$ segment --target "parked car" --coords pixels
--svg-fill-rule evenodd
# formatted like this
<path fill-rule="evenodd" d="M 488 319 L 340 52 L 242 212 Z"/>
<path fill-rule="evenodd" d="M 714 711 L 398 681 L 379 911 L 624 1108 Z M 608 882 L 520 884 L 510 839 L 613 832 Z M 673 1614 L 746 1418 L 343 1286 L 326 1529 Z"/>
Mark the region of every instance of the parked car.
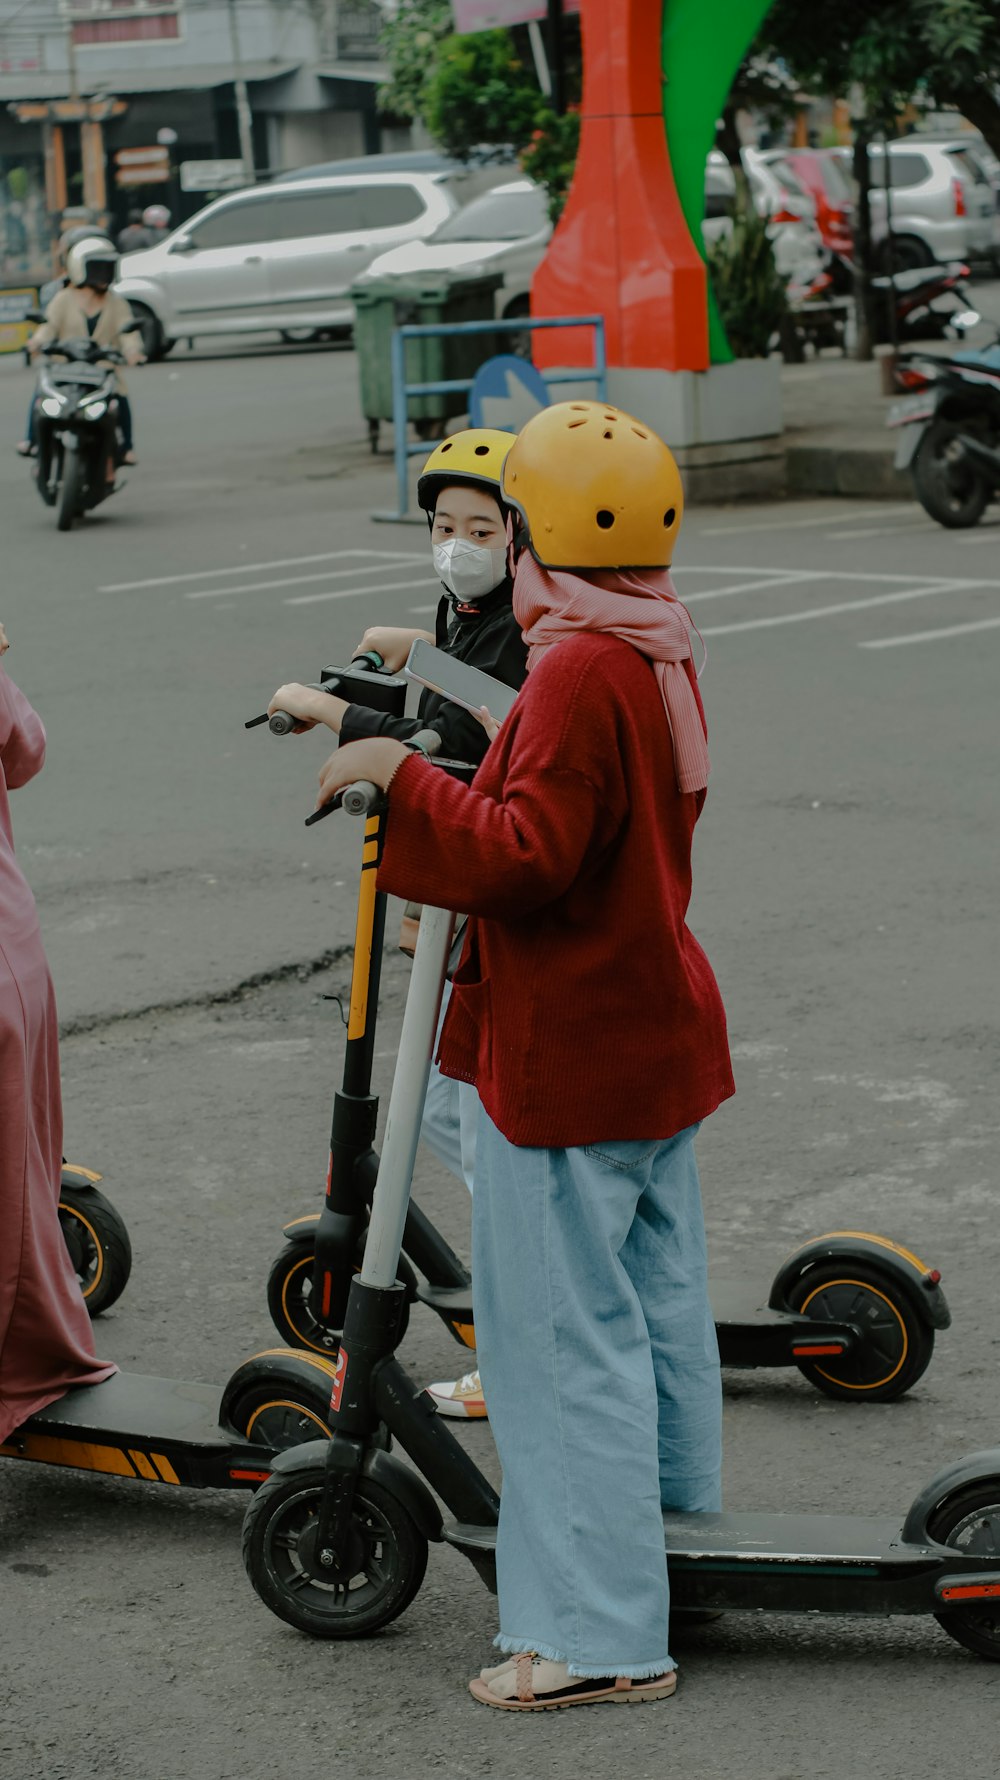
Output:
<path fill-rule="evenodd" d="M 382 172 L 292 181 L 244 190 L 217 199 L 156 247 L 124 256 L 118 288 L 142 323 L 144 347 L 149 358 L 162 357 L 178 339 L 274 330 L 287 339 L 308 338 L 319 330 L 349 329 L 354 315 L 347 291 L 372 259 L 391 247 L 428 236 L 461 207 L 465 187 L 462 177 L 428 173 Z"/>
<path fill-rule="evenodd" d="M 496 297 L 496 314 L 509 318 L 529 314 L 531 281 L 552 233 L 544 189 L 528 178 L 523 178 L 494 187 L 445 220 L 428 239 L 408 242 L 378 256 L 360 277 L 359 283 L 382 278 L 432 274 L 474 276 L 484 271 L 501 272 L 504 281 Z"/>
<path fill-rule="evenodd" d="M 793 292 L 809 287 L 824 271 L 827 258 L 816 222 L 815 201 L 787 166 L 780 172 L 766 161 L 760 151 L 746 147 L 741 154 L 754 205 L 759 215 L 768 217 L 768 230 L 777 269 Z M 712 150 L 708 158 L 706 177 L 735 193 L 735 179 L 728 161 L 721 151 Z"/>
<path fill-rule="evenodd" d="M 837 158 L 816 149 L 788 147 L 764 152 L 761 161 L 773 169 L 780 180 L 788 174 L 809 193 L 815 204 L 815 218 L 825 250 L 850 260 L 853 253 L 853 229 L 854 205 L 850 183 Z"/>
<path fill-rule="evenodd" d="M 973 166 L 963 145 L 908 137 L 888 143 L 888 163 L 892 226 L 892 264 L 899 271 L 933 263 L 989 259 L 994 250 L 996 200 L 988 178 Z M 870 146 L 872 228 L 881 270 L 888 265 L 888 229 L 885 184 L 885 153 L 881 145 Z M 838 159 L 850 173 L 852 150 L 846 147 L 823 151 Z"/>

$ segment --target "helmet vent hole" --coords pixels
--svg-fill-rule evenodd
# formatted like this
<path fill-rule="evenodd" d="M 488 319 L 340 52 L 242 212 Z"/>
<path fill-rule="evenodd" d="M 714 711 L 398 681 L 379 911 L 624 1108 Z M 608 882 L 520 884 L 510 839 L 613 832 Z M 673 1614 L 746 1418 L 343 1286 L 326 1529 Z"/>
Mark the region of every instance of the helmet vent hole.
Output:
<path fill-rule="evenodd" d="M 633 427 L 632 430 L 635 435 L 641 439 L 648 439 L 648 434 L 636 427 Z"/>
<path fill-rule="evenodd" d="M 673 525 L 676 515 L 676 511 L 673 507 L 665 511 L 663 525 L 668 528 Z"/>
<path fill-rule="evenodd" d="M 606 509 L 600 509 L 596 515 L 596 522 L 599 528 L 604 530 L 608 530 L 615 524 L 615 517 L 614 513 Z"/>
<path fill-rule="evenodd" d="M 568 428 L 571 430 L 586 424 L 586 420 L 575 420 L 568 423 Z"/>
<path fill-rule="evenodd" d="M 488 446 L 480 444 L 479 446 L 475 447 L 474 454 L 480 456 L 488 456 L 490 448 Z"/>
<path fill-rule="evenodd" d="M 449 441 L 442 444 L 440 448 L 442 454 L 448 451 L 452 448 L 451 442 Z"/>
<path fill-rule="evenodd" d="M 587 408 L 585 403 L 571 403 L 570 406 L 571 410 L 578 412 L 587 413 Z"/>
<path fill-rule="evenodd" d="M 605 430 L 602 437 L 606 440 L 612 440 L 614 436 L 611 430 Z"/>

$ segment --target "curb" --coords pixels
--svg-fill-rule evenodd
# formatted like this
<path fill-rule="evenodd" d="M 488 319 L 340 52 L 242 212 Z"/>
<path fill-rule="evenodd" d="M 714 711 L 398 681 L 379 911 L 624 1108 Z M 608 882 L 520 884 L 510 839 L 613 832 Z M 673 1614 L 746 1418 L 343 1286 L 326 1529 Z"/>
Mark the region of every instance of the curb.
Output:
<path fill-rule="evenodd" d="M 893 451 L 877 447 L 851 446 L 825 446 L 787 442 L 786 446 L 787 492 L 789 496 L 841 496 L 880 499 L 915 499 L 913 486 L 909 474 L 896 470 Z"/>

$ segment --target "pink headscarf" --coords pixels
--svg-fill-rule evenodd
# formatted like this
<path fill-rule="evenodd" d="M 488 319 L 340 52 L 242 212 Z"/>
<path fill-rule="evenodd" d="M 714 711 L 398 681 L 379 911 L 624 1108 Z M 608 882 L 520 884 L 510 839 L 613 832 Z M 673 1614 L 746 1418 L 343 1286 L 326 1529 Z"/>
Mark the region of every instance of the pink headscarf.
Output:
<path fill-rule="evenodd" d="M 653 663 L 672 738 L 677 782 L 681 793 L 705 788 L 709 774 L 707 731 L 692 684 L 682 663 L 693 658 L 691 642 L 692 619 L 677 597 L 668 570 L 632 571 L 595 571 L 585 577 L 566 571 L 550 571 L 541 567 L 526 547 L 519 555 L 513 585 L 513 609 L 529 647 L 528 672 L 547 649 L 571 633 L 582 630 L 614 635 L 629 643 Z"/>

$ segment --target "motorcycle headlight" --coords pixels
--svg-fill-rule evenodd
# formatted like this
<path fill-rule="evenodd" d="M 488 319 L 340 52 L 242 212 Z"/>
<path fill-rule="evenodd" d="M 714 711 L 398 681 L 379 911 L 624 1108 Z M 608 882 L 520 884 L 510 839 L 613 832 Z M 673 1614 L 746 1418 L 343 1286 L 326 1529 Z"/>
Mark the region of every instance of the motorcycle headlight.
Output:
<path fill-rule="evenodd" d="M 64 405 L 64 398 L 57 396 L 50 396 L 43 399 L 40 405 L 43 412 L 48 416 L 53 418 L 58 417 L 62 410 Z"/>
<path fill-rule="evenodd" d="M 107 400 L 98 400 L 87 405 L 83 411 L 86 418 L 92 421 L 96 421 L 102 418 L 106 414 L 108 405 Z"/>

